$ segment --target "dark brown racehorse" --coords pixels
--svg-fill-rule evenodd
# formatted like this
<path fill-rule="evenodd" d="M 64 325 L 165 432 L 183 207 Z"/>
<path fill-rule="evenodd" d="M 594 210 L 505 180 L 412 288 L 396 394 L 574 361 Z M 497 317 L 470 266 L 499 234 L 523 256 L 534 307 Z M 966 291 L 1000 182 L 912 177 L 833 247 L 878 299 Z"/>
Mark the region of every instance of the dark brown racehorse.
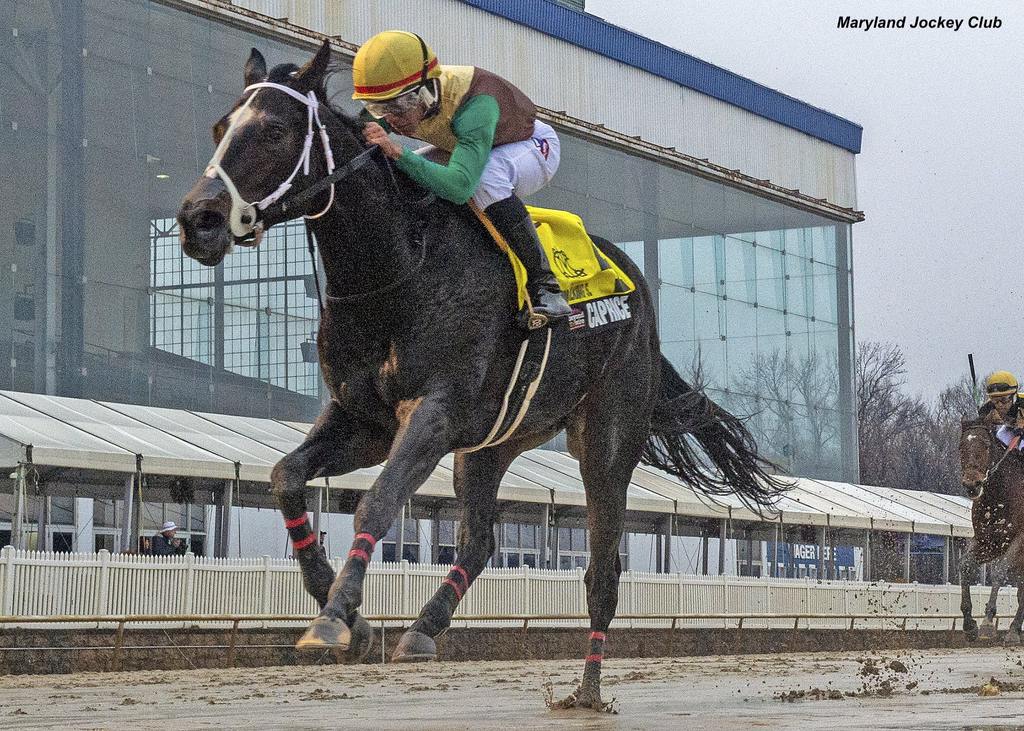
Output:
<path fill-rule="evenodd" d="M 979 419 L 962 422 L 960 453 L 963 488 L 972 501 L 972 520 L 974 539 L 961 561 L 962 610 L 964 619 L 964 631 L 971 642 L 979 636 L 978 626 L 972 615 L 971 586 L 977 581 L 979 565 L 1005 559 L 1007 580 L 1017 586 L 1018 608 L 1004 640 L 1006 644 L 1018 644 L 1021 640 L 1021 628 L 1024 621 L 1024 495 L 1024 456 L 1016 449 L 1008 449 L 995 436 L 991 427 Z M 994 585 L 985 613 L 985 625 L 990 625 L 995 614 L 995 601 L 998 585 Z"/>
<path fill-rule="evenodd" d="M 745 426 L 681 379 L 660 351 L 652 302 L 642 274 L 624 254 L 605 241 L 598 244 L 638 285 L 628 303 L 629 318 L 581 338 L 562 322 L 554 326 L 548 367 L 529 412 L 511 439 L 497 446 L 467 453 L 486 437 L 498 414 L 524 333 L 517 320 L 513 276 L 507 261 L 466 207 L 422 199 L 422 193 L 363 143 L 360 122 L 323 103 L 330 50 L 326 43 L 306 67 L 279 66 L 269 71 L 255 48 L 245 68 L 246 90 L 233 111 L 214 128 L 219 147 L 209 170 L 186 196 L 178 216 L 184 253 L 206 265 L 217 265 L 235 243 L 257 244 L 261 228 L 305 214 L 320 243 L 326 284 L 318 341 L 321 371 L 332 396 L 304 443 L 274 467 L 273 487 L 302 568 L 305 586 L 323 609 L 297 644 L 301 648 L 342 648 L 353 661 L 366 655 L 373 635 L 359 612 L 369 557 L 406 502 L 446 454 L 455 452 L 454 484 L 461 508 L 457 563 L 399 643 L 394 660 L 435 659 L 435 637 L 449 625 L 454 610 L 495 549 L 492 528 L 500 479 L 516 456 L 565 430 L 586 487 L 591 556 L 585 578 L 591 631 L 582 683 L 562 705 L 602 708 L 599 684 L 606 632 L 615 612 L 620 568 L 618 550 L 631 474 L 640 460 L 667 470 L 707 494 L 735 493 L 755 509 L 772 504 L 785 485 L 770 477 Z M 337 577 L 316 544 L 306 516 L 307 481 L 317 476 L 343 474 L 387 461 L 354 515 L 356 539 Z M 278 195 L 286 178 L 292 187 Z"/>

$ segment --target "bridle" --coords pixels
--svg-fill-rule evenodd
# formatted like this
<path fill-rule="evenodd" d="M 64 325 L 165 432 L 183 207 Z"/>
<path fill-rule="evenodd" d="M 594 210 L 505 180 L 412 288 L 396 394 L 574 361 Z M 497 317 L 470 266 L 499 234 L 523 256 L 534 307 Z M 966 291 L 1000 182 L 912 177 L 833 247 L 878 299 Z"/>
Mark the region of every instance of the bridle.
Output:
<path fill-rule="evenodd" d="M 301 214 L 305 220 L 319 219 L 330 210 L 335 200 L 335 184 L 362 168 L 377 155 L 382 159 L 396 193 L 400 191 L 390 163 L 376 144 L 365 149 L 342 166 L 336 168 L 327 130 L 320 117 L 320 104 L 314 91 L 303 94 L 285 85 L 272 82 L 260 82 L 246 86 L 242 93 L 253 92 L 238 109 L 203 174 L 210 179 L 219 178 L 228 190 L 231 200 L 229 226 L 237 244 L 252 246 L 257 243 L 264 229 L 272 224 L 298 214 L 310 200 L 329 187 L 330 193 L 327 204 L 317 214 Z M 301 153 L 290 175 L 271 193 L 259 201 L 245 202 L 230 176 L 220 164 L 242 116 L 240 112 L 248 107 L 261 89 L 274 89 L 285 93 L 307 107 L 307 130 Z M 286 199 L 300 168 L 308 177 L 314 140 L 318 135 L 324 155 L 327 175 Z M 389 291 L 410 278 L 420 269 L 426 259 L 426 242 L 421 228 L 417 235 L 421 250 L 418 263 L 397 280 L 386 286 L 370 292 L 341 296 L 327 295 L 327 299 L 344 302 Z M 324 309 L 316 263 L 315 238 L 308 224 L 306 229 L 307 247 L 312 261 L 313 273 L 320 310 Z M 406 203 L 421 211 L 435 199 L 432 193 L 419 200 Z"/>
<path fill-rule="evenodd" d="M 1016 450 L 1021 440 L 1020 436 L 1015 435 L 999 458 L 992 465 L 993 445 L 994 438 L 990 428 L 984 424 L 975 424 L 964 428 L 964 439 L 968 438 L 967 434 L 971 431 L 980 431 L 984 432 L 984 437 L 988 440 L 989 462 L 989 466 L 984 476 L 980 482 L 981 492 L 971 500 L 976 501 L 982 497 L 984 493 L 984 488 L 987 487 L 990 480 L 996 473 L 1008 456 Z"/>
<path fill-rule="evenodd" d="M 320 105 L 314 90 L 303 94 L 285 85 L 271 82 L 259 82 L 245 87 L 243 93 L 253 92 L 235 113 L 231 123 L 225 132 L 203 174 L 210 179 L 219 178 L 225 185 L 231 198 L 229 221 L 230 230 L 239 243 L 251 242 L 255 234 L 262 229 L 260 220 L 267 209 L 282 199 L 291 188 L 300 169 L 308 177 L 314 139 L 318 134 L 324 155 L 328 178 L 332 178 L 335 171 L 333 155 L 326 127 L 320 117 Z M 249 202 L 242 198 L 230 176 L 220 164 L 229 146 L 243 111 L 249 107 L 261 89 L 272 89 L 285 93 L 305 105 L 307 109 L 307 130 L 301 153 L 290 175 L 272 192 L 261 200 Z M 302 216 L 307 219 L 316 219 L 326 214 L 334 202 L 336 180 L 332 179 L 329 185 L 330 193 L 328 202 L 319 213 Z"/>

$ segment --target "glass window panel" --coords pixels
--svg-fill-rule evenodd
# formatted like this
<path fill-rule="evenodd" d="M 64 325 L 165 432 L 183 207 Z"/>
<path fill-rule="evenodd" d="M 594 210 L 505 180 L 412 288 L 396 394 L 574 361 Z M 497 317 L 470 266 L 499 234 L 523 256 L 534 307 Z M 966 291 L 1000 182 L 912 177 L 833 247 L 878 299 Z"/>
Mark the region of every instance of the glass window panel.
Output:
<path fill-rule="evenodd" d="M 663 285 L 659 291 L 659 333 L 663 342 L 691 342 L 694 338 L 694 302 L 695 296 L 687 289 L 671 285 Z"/>
<path fill-rule="evenodd" d="M 74 525 L 74 497 L 58 497 L 50 497 L 50 519 L 51 523 L 59 525 Z"/>
<path fill-rule="evenodd" d="M 186 518 L 186 506 L 182 504 L 164 504 L 164 521 L 172 521 L 178 526 L 179 530 L 186 530 L 188 525 Z"/>
<path fill-rule="evenodd" d="M 659 276 L 664 283 L 670 283 L 677 286 L 689 288 L 694 285 L 694 239 L 685 238 L 659 241 Z"/>
<path fill-rule="evenodd" d="M 115 519 L 114 501 L 106 499 L 93 499 L 93 520 L 94 526 L 112 527 L 116 526 Z"/>
<path fill-rule="evenodd" d="M 816 319 L 832 323 L 837 323 L 838 312 L 836 296 L 836 268 L 815 262 L 813 266 L 814 292 L 814 315 Z"/>
<path fill-rule="evenodd" d="M 455 522 L 450 520 L 440 520 L 438 527 L 438 539 L 441 544 L 455 544 Z"/>
<path fill-rule="evenodd" d="M 694 285 L 699 291 L 717 295 L 719 291 L 719 273 L 717 252 L 718 248 L 717 241 L 718 237 L 704 236 L 693 239 L 693 277 Z"/>
<path fill-rule="evenodd" d="M 725 303 L 715 296 L 699 292 L 694 295 L 694 336 L 701 340 L 712 338 L 718 338 L 726 334 L 723 319 L 720 315 L 720 309 Z"/>
<path fill-rule="evenodd" d="M 537 535 L 539 531 L 539 526 L 525 524 L 520 526 L 520 534 L 521 546 L 524 548 L 536 548 L 538 544 L 537 539 Z"/>
<path fill-rule="evenodd" d="M 163 512 L 163 504 L 151 502 L 144 502 L 142 507 L 143 527 L 144 530 L 153 530 L 159 528 L 164 521 Z"/>
<path fill-rule="evenodd" d="M 827 227 L 816 227 L 809 230 L 812 248 L 812 255 L 815 262 L 820 262 L 834 266 L 836 263 L 836 242 L 835 229 L 832 225 Z"/>
<path fill-rule="evenodd" d="M 759 246 L 756 250 L 757 254 L 757 301 L 760 307 L 767 307 L 782 310 L 785 305 L 785 284 L 783 266 L 783 256 L 780 251 Z"/>
<path fill-rule="evenodd" d="M 190 524 L 190 528 L 192 531 L 205 532 L 205 508 L 201 505 L 189 505 Z"/>
<path fill-rule="evenodd" d="M 571 529 L 564 527 L 560 527 L 558 530 L 558 544 L 559 550 L 572 550 Z"/>
<path fill-rule="evenodd" d="M 724 237 L 726 295 L 732 300 L 739 300 L 750 303 L 758 302 L 758 273 L 756 265 L 756 249 L 751 243 L 732 237 Z"/>
<path fill-rule="evenodd" d="M 519 547 L 518 525 L 514 524 L 503 524 L 503 546 L 515 548 Z"/>

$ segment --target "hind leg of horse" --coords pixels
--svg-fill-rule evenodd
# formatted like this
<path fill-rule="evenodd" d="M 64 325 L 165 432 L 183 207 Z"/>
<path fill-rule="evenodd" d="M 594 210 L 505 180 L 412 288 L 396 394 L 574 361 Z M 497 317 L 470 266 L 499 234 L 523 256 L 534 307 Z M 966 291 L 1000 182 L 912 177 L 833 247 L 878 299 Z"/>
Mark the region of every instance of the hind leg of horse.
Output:
<path fill-rule="evenodd" d="M 328 648 L 348 649 L 354 641 L 364 642 L 370 629 L 357 611 L 362 602 L 365 575 L 374 547 L 394 522 L 402 506 L 428 477 L 441 458 L 451 450 L 450 431 L 446 409 L 438 399 L 418 399 L 403 403 L 397 410 L 399 426 L 385 466 L 369 492 L 360 499 L 354 518 L 355 537 L 346 561 L 330 587 L 326 604 L 296 645 L 301 650 Z"/>
<path fill-rule="evenodd" d="M 307 437 L 299 447 L 280 460 L 272 470 L 272 490 L 285 521 L 301 570 L 305 588 L 316 600 L 321 608 L 326 605 L 330 586 L 334 579 L 334 572 L 311 529 L 307 514 L 307 482 L 315 476 L 329 476 L 345 474 L 355 469 L 379 463 L 386 456 L 388 437 L 357 424 L 333 401 L 326 406 Z"/>
<path fill-rule="evenodd" d="M 600 689 L 601 669 L 607 632 L 618 602 L 618 590 L 621 567 L 618 550 L 624 522 L 627 490 L 633 471 L 638 463 L 646 435 L 638 432 L 634 424 L 645 422 L 636 415 L 600 415 L 604 418 L 587 418 L 588 428 L 582 439 L 580 468 L 586 491 L 591 554 L 585 577 L 590 624 L 589 645 L 580 686 L 568 697 L 554 705 L 559 708 L 588 708 L 607 711 L 611 705 L 602 700 Z"/>
<path fill-rule="evenodd" d="M 1006 581 L 1017 586 L 1017 609 L 1004 638 L 1003 643 L 1007 646 L 1015 646 L 1021 644 L 1022 638 L 1021 632 L 1024 621 L 1024 538 L 1017 537 L 1012 540 L 1006 556 Z"/>
<path fill-rule="evenodd" d="M 979 632 L 977 623 L 972 617 L 972 607 L 971 588 L 977 578 L 979 566 L 975 553 L 976 547 L 972 544 L 962 557 L 960 567 L 961 597 L 961 611 L 963 615 L 963 630 L 968 640 L 972 642 L 978 639 Z"/>
<path fill-rule="evenodd" d="M 437 659 L 435 638 L 449 627 L 452 616 L 463 596 L 485 567 L 495 548 L 493 528 L 496 506 L 496 497 L 501 478 L 519 451 L 502 445 L 494 448 L 456 456 L 454 466 L 454 486 L 456 495 L 460 502 L 460 523 L 456 562 L 434 595 L 423 607 L 416 622 L 404 633 L 393 655 L 393 661 L 407 662 Z"/>

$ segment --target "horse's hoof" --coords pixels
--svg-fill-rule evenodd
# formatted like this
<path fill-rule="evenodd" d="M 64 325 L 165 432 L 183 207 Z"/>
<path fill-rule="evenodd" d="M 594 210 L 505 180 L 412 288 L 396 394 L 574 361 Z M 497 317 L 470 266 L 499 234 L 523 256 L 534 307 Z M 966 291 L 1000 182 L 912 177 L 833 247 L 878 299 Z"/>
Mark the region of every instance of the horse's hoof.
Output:
<path fill-rule="evenodd" d="M 331 648 L 342 650 L 346 650 L 350 647 L 352 639 L 352 632 L 346 623 L 341 619 L 324 616 L 318 616 L 311 623 L 309 627 L 296 644 L 296 650 L 318 650 Z"/>
<path fill-rule="evenodd" d="M 990 640 L 995 638 L 997 634 L 994 623 L 986 619 L 981 625 L 978 637 L 985 640 Z"/>
<path fill-rule="evenodd" d="M 1021 635 L 1019 631 L 1010 628 L 1005 634 L 1003 640 L 1003 645 L 1008 647 L 1013 646 L 1021 645 Z"/>
<path fill-rule="evenodd" d="M 553 710 L 587 709 L 605 713 L 617 713 L 614 704 L 614 699 L 610 702 L 603 702 L 599 691 L 591 690 L 582 687 L 563 700 L 549 703 L 549 707 Z"/>
<path fill-rule="evenodd" d="M 437 659 L 437 650 L 435 641 L 426 634 L 413 630 L 407 630 L 401 638 L 392 656 L 392 662 L 416 662 L 433 661 Z"/>
<path fill-rule="evenodd" d="M 963 631 L 968 642 L 976 642 L 979 636 L 979 631 L 977 623 L 972 619 L 968 619 L 964 621 Z"/>
<path fill-rule="evenodd" d="M 368 656 L 373 645 L 374 635 L 371 627 L 367 620 L 357 613 L 350 629 L 351 637 L 348 649 L 343 652 L 339 659 L 346 664 L 356 664 L 361 662 Z"/>

